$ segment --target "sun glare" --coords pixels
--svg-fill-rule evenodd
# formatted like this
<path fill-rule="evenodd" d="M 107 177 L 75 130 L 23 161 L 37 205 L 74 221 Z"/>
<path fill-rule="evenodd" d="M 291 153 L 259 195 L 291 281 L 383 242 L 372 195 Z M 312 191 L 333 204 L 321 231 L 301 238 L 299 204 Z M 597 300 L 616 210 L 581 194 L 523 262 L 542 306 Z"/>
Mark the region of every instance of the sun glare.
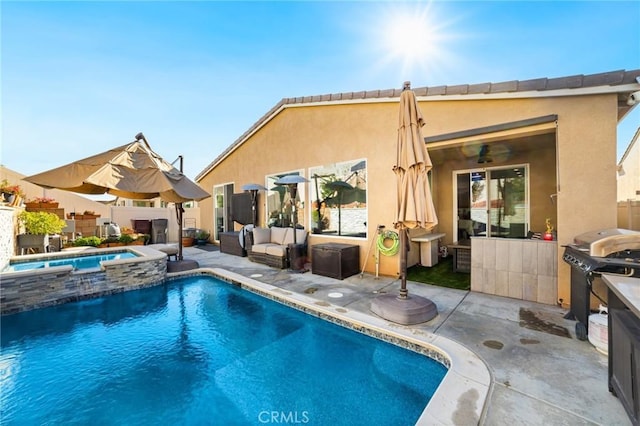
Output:
<path fill-rule="evenodd" d="M 447 27 L 452 23 L 438 17 L 431 1 L 427 3 L 421 2 L 401 5 L 392 2 L 383 15 L 381 25 L 377 27 L 377 39 L 375 44 L 380 52 L 382 65 L 386 67 L 391 66 L 396 67 L 402 78 L 409 79 L 417 76 L 422 82 L 436 68 L 445 66 L 452 56 L 446 52 L 446 41 L 454 35 L 447 32 Z"/>
<path fill-rule="evenodd" d="M 389 23 L 389 27 L 385 33 L 386 43 L 388 48 L 392 55 L 406 60 L 416 57 L 430 56 L 435 50 L 437 39 L 437 35 L 432 27 L 420 16 L 398 16 L 394 21 Z"/>

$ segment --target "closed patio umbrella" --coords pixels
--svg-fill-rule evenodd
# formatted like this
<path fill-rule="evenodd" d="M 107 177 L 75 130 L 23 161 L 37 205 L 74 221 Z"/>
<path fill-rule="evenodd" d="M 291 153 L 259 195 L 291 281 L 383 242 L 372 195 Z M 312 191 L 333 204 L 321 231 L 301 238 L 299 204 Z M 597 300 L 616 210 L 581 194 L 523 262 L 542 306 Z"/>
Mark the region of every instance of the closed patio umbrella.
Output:
<path fill-rule="evenodd" d="M 437 309 L 431 300 L 416 296 L 409 296 L 406 286 L 408 235 L 408 229 L 421 228 L 428 230 L 434 227 L 438 222 L 430 190 L 427 174 L 432 166 L 421 130 L 424 120 L 409 82 L 405 82 L 403 92 L 401 93 L 397 144 L 397 160 L 393 169 L 397 179 L 397 207 L 394 225 L 399 232 L 400 240 L 401 288 L 398 296 L 386 295 L 374 299 L 371 309 L 375 313 L 389 320 L 405 324 L 413 324 L 430 320 L 437 314 Z"/>
<path fill-rule="evenodd" d="M 191 200 L 200 200 L 211 196 L 172 165 L 164 160 L 152 150 L 142 133 L 137 133 L 135 141 L 87 158 L 44 172 L 23 179 L 45 188 L 54 188 L 84 194 L 102 194 L 106 193 L 120 197 L 132 199 L 150 199 L 159 197 L 165 201 L 176 203 L 179 225 L 179 252 L 178 259 L 182 260 L 182 246 L 181 242 L 182 230 L 182 203 Z"/>

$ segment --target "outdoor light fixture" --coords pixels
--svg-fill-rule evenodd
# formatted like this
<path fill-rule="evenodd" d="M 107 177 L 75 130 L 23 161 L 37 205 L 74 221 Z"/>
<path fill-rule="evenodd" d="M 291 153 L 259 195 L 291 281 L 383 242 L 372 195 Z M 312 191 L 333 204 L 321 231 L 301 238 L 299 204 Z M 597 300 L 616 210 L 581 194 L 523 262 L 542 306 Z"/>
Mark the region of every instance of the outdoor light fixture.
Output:
<path fill-rule="evenodd" d="M 289 191 L 292 205 L 292 212 L 293 216 L 292 221 L 294 230 L 293 237 L 293 243 L 296 244 L 296 234 L 297 216 L 295 199 L 297 195 L 297 187 L 298 183 L 303 183 L 310 182 L 302 176 L 298 175 L 288 175 L 281 177 L 278 181 L 274 182 L 276 185 L 287 186 Z"/>
<path fill-rule="evenodd" d="M 628 97 L 627 101 L 627 105 L 631 106 L 635 105 L 639 100 L 640 102 L 640 91 L 638 91 L 631 93 Z"/>
<path fill-rule="evenodd" d="M 257 195 L 258 191 L 268 189 L 263 186 L 259 184 L 252 183 L 248 184 L 242 186 L 242 190 L 247 191 L 251 193 L 253 226 L 256 226 L 258 221 L 257 208 Z"/>
<path fill-rule="evenodd" d="M 485 144 L 481 146 L 478 157 L 477 163 L 480 164 L 486 163 L 490 163 L 493 161 L 490 153 L 489 146 Z"/>

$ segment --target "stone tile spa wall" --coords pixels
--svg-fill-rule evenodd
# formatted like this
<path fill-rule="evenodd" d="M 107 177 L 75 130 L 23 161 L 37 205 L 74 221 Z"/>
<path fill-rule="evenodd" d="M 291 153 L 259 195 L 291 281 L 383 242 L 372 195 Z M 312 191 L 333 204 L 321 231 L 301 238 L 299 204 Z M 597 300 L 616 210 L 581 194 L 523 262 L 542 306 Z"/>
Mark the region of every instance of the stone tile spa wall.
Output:
<path fill-rule="evenodd" d="M 14 233 L 15 209 L 10 207 L 0 206 L 0 270 L 2 270 L 9 262 L 11 256 L 13 255 L 15 242 Z"/>
<path fill-rule="evenodd" d="M 4 315 L 84 299 L 99 297 L 124 291 L 153 286 L 165 281 L 167 268 L 166 257 L 159 259 L 150 259 L 141 261 L 137 259 L 127 263 L 120 263 L 113 265 L 107 265 L 100 271 L 73 272 L 71 266 L 64 266 L 53 268 L 2 274 L 0 281 L 0 313 Z"/>

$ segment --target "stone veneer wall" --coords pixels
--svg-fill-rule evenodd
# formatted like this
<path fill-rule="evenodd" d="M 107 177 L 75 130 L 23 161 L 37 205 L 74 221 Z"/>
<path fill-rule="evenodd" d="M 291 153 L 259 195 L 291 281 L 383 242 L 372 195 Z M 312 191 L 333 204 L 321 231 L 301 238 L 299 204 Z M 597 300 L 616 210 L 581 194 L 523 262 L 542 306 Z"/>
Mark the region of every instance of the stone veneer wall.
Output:
<path fill-rule="evenodd" d="M 558 295 L 557 276 L 557 241 L 552 241 L 521 239 L 484 238 L 471 238 L 471 290 L 478 292 L 549 304 L 556 304 Z"/>
<path fill-rule="evenodd" d="M 167 268 L 166 257 L 161 259 L 151 259 L 147 261 L 135 261 L 106 266 L 104 271 L 94 272 L 71 272 L 71 266 L 55 267 L 51 271 L 41 270 L 28 274 L 4 274 L 1 280 L 0 313 L 4 315 L 79 300 L 99 297 L 124 291 L 138 289 L 163 283 L 166 277 Z"/>
<path fill-rule="evenodd" d="M 4 269 L 8 264 L 15 251 L 15 234 L 14 230 L 16 225 L 16 210 L 13 208 L 4 206 L 0 206 L 0 270 Z"/>

